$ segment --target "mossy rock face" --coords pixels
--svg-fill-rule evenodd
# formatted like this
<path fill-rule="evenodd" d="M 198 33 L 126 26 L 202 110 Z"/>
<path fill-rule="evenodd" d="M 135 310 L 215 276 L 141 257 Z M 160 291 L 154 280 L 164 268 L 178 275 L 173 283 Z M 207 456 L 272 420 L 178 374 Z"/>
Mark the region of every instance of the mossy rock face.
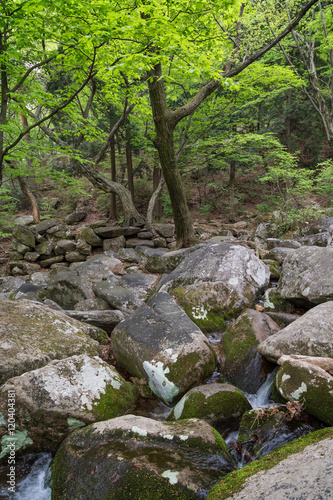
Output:
<path fill-rule="evenodd" d="M 155 395 L 167 404 L 177 401 L 192 387 L 201 383 L 213 373 L 216 365 L 216 356 L 214 351 L 210 346 L 205 336 L 177 304 L 171 296 L 165 292 L 160 292 L 148 301 L 148 305 L 144 304 L 130 316 L 116 326 L 111 335 L 111 345 L 117 361 L 135 377 L 147 379 L 150 388 Z"/>
<path fill-rule="evenodd" d="M 204 385 L 195 388 L 186 393 L 173 409 L 167 418 L 168 421 L 179 420 L 190 418 L 199 418 L 204 420 L 218 429 L 221 434 L 225 435 L 236 427 L 243 413 L 251 408 L 251 406 L 244 394 L 237 388 L 229 384 L 223 384 L 216 383 L 212 384 Z"/>
<path fill-rule="evenodd" d="M 279 331 L 279 327 L 270 317 L 263 313 L 248 309 L 242 313 L 239 317 L 226 331 L 221 341 L 222 351 L 222 355 L 225 360 L 221 367 L 223 375 L 230 382 L 234 384 L 241 389 L 251 393 L 255 393 L 263 383 L 268 373 L 272 371 L 274 367 L 258 354 L 257 347 L 260 343 L 271 335 Z"/>
<path fill-rule="evenodd" d="M 304 404 L 306 410 L 312 415 L 329 425 L 333 425 L 333 376 L 321 368 L 301 360 L 291 359 L 284 362 L 277 374 L 275 383 L 278 391 L 282 397 L 288 400 L 294 400 L 299 401 Z"/>
<path fill-rule="evenodd" d="M 258 499 L 260 494 L 267 494 L 267 478 L 270 469 L 285 461 L 287 462 L 288 457 L 292 457 L 299 453 L 299 458 L 295 456 L 295 460 L 290 465 L 285 467 L 286 472 L 284 476 L 277 478 L 271 478 L 272 489 L 276 489 L 277 480 L 284 485 L 284 492 L 288 484 L 293 492 L 295 492 L 295 486 L 294 479 L 304 467 L 303 451 L 306 451 L 309 445 L 310 457 L 313 456 L 312 449 L 317 456 L 320 456 L 321 452 L 316 445 L 318 443 L 320 448 L 322 443 L 326 442 L 331 443 L 333 436 L 333 428 L 326 428 L 310 433 L 280 447 L 273 452 L 257 461 L 252 462 L 243 468 L 225 476 L 221 482 L 213 487 L 208 494 L 207 500 L 222 500 L 230 498 L 243 490 L 248 482 L 247 480 L 261 472 L 259 484 L 263 485 L 251 494 Z M 324 477 L 324 490 L 327 485 L 328 477 Z M 267 471 L 267 472 L 263 481 L 262 471 Z M 305 498 L 314 498 L 314 496 L 305 496 Z M 311 467 L 311 460 L 307 467 Z M 321 477 L 323 472 L 321 469 Z M 250 499 L 250 496 L 245 497 Z"/>
<path fill-rule="evenodd" d="M 240 424 L 237 442 L 242 444 L 242 448 L 254 458 L 259 458 L 270 453 L 280 446 L 301 436 L 309 433 L 322 427 L 321 423 L 315 419 L 310 419 L 301 413 L 294 416 L 297 409 L 295 406 L 290 406 L 290 411 L 283 405 L 273 405 L 270 407 L 253 409 L 244 413 Z"/>
<path fill-rule="evenodd" d="M 46 306 L 29 300 L 19 301 L 0 301 L 0 385 L 10 378 L 44 366 L 54 359 L 63 359 L 73 355 L 84 354 L 94 356 L 100 354 L 100 347 L 97 341 L 90 338 L 88 332 L 94 327 L 86 325 Z"/>
<path fill-rule="evenodd" d="M 233 469 L 230 457 L 226 451 L 226 446 L 221 436 L 205 422 L 195 419 L 179 422 L 165 423 L 141 417 L 128 415 L 105 422 L 100 422 L 75 431 L 62 443 L 55 457 L 52 469 L 52 499 L 65 498 L 77 498 L 86 499 L 97 498 L 103 500 L 134 498 L 144 500 L 193 499 L 202 497 L 219 477 Z"/>
<path fill-rule="evenodd" d="M 223 320 L 229 319 L 236 316 L 243 309 L 252 305 L 256 297 L 267 287 L 269 280 L 269 268 L 264 264 L 249 250 L 237 244 L 223 242 L 206 244 L 190 253 L 169 275 L 163 277 L 158 285 L 158 289 L 175 295 L 190 317 L 204 331 L 213 331 L 213 329 L 224 329 Z"/>
<path fill-rule="evenodd" d="M 47 451 L 54 451 L 73 428 L 97 421 L 110 419 L 122 415 L 135 405 L 138 393 L 132 383 L 127 382 L 110 366 L 97 357 L 91 358 L 85 355 L 69 357 L 61 361 L 54 361 L 43 368 L 29 372 L 9 380 L 2 386 L 0 393 L 0 411 L 3 416 L 4 422 L 0 427 L 0 437 L 2 437 L 2 444 L 6 443 L 10 429 L 6 424 L 9 420 L 8 409 L 8 394 L 15 394 L 15 431 L 20 434 L 26 432 L 31 444 L 24 446 L 24 453 Z M 2 456 L 6 451 L 6 447 L 2 446 Z"/>

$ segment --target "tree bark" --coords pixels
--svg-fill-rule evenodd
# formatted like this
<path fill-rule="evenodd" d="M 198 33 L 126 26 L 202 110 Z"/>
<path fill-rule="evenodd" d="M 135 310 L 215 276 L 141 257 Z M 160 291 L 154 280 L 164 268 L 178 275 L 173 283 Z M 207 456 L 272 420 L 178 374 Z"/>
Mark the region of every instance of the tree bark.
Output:
<path fill-rule="evenodd" d="M 162 172 L 160 168 L 155 165 L 154 164 L 153 173 L 153 196 L 154 196 L 159 187 L 162 176 Z M 158 194 L 154 203 L 154 207 L 152 215 L 158 219 L 162 218 L 162 199 L 161 201 L 160 195 L 162 191 L 162 189 L 160 189 Z M 164 180 L 163 178 L 163 182 L 162 187 L 164 184 Z"/>
<path fill-rule="evenodd" d="M 114 138 L 113 136 L 110 140 L 110 148 L 111 170 L 111 180 L 116 183 L 116 168 L 115 147 Z M 117 220 L 117 212 L 116 195 L 115 193 L 111 193 L 111 205 L 110 216 L 115 220 Z"/>
<path fill-rule="evenodd" d="M 31 205 L 32 209 L 32 213 L 33 219 L 35 224 L 40 223 L 40 213 L 36 198 L 30 190 L 24 178 L 20 177 L 18 177 L 19 182 L 21 189 L 23 193 L 28 199 Z"/>
<path fill-rule="evenodd" d="M 186 196 L 182 180 L 177 165 L 176 156 L 174 148 L 173 133 L 177 121 L 173 118 L 173 114 L 167 108 L 165 95 L 164 84 L 162 77 L 161 64 L 157 64 L 148 74 L 148 83 L 151 105 L 153 113 L 156 135 L 154 139 L 154 143 L 158 151 L 160 162 L 164 177 L 169 193 L 173 212 L 177 242 L 177 247 L 187 247 L 192 245 L 194 241 L 194 231 L 187 203 Z"/>
<path fill-rule="evenodd" d="M 134 192 L 133 171 L 133 163 L 132 159 L 131 140 L 130 131 L 130 127 L 129 124 L 126 128 L 126 160 L 127 168 L 128 188 L 132 197 L 133 202 L 134 200 Z"/>

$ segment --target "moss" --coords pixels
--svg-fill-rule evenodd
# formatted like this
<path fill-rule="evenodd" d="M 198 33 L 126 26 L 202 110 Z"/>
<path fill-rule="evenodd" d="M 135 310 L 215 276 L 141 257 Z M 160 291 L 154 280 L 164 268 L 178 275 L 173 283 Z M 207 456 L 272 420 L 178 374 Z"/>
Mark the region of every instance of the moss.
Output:
<path fill-rule="evenodd" d="M 252 322 L 245 316 L 236 323 L 230 326 L 223 337 L 223 343 L 226 356 L 226 363 L 232 371 L 237 370 L 239 364 L 252 350 L 256 348 L 259 343 L 253 331 Z"/>
<path fill-rule="evenodd" d="M 231 473 L 224 477 L 223 481 L 218 484 L 211 489 L 207 497 L 207 500 L 221 500 L 229 498 L 235 493 L 241 491 L 246 480 L 247 479 L 260 471 L 269 470 L 275 466 L 290 455 L 301 452 L 305 447 L 329 437 L 333 436 L 333 428 L 326 428 L 303 436 L 295 440 L 280 447 L 270 454 L 257 461 L 252 462 L 240 470 Z"/>
<path fill-rule="evenodd" d="M 105 393 L 93 402 L 93 408 L 92 412 L 97 420 L 105 420 L 117 417 L 122 415 L 132 407 L 134 406 L 137 398 L 137 391 L 133 384 L 123 381 L 120 389 L 116 389 L 109 385 L 105 388 Z"/>
<path fill-rule="evenodd" d="M 169 371 L 167 378 L 171 381 L 176 385 L 177 385 L 183 381 L 186 374 L 194 368 L 200 360 L 200 354 L 195 352 L 183 356 L 174 363 L 170 365 L 168 365 Z"/>
<path fill-rule="evenodd" d="M 226 326 L 226 319 L 229 319 L 229 315 L 215 304 L 207 302 L 204 306 L 196 305 L 201 303 L 200 302 L 197 291 L 190 291 L 182 287 L 178 287 L 173 290 L 173 294 L 188 316 L 203 332 L 207 333 L 219 331 L 224 331 Z"/>

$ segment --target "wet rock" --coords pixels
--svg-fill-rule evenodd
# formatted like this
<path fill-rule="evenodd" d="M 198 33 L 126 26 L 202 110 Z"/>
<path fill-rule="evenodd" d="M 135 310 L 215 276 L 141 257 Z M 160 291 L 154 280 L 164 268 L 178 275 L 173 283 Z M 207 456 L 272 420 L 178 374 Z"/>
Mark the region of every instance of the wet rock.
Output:
<path fill-rule="evenodd" d="M 214 372 L 216 361 L 216 357 L 206 338 L 198 328 L 167 293 L 163 292 L 153 297 L 130 316 L 116 326 L 111 336 L 111 342 L 112 348 L 118 362 L 123 366 L 135 377 L 148 379 L 149 386 L 155 395 L 167 404 L 179 399 L 194 385 L 198 385 Z"/>
<path fill-rule="evenodd" d="M 142 417 L 128 415 L 103 422 L 99 422 L 75 431 L 63 442 L 55 457 L 52 480 L 54 498 L 87 498 L 87 490 L 90 498 L 98 498 L 119 499 L 128 496 L 135 498 L 160 499 L 178 498 L 185 499 L 201 498 L 219 477 L 233 468 L 223 440 L 207 423 L 196 419 L 180 422 L 165 423 Z"/>
<path fill-rule="evenodd" d="M 249 393 L 256 393 L 268 374 L 275 368 L 257 353 L 257 346 L 271 335 L 279 331 L 279 327 L 270 317 L 263 313 L 248 309 L 241 314 L 229 327 L 226 331 L 221 340 L 222 352 L 222 357 L 221 370 L 224 376 L 229 382 L 234 384 L 241 389 Z"/>
<path fill-rule="evenodd" d="M 42 367 L 54 359 L 62 359 L 72 355 L 85 353 L 91 356 L 98 355 L 100 350 L 99 344 L 87 336 L 87 327 L 82 323 L 70 318 L 61 312 L 55 311 L 41 304 L 23 299 L 22 301 L 0 301 L 0 385 L 12 377 L 19 375 L 27 371 Z"/>
<path fill-rule="evenodd" d="M 289 325 L 264 341 L 258 347 L 258 352 L 267 359 L 272 362 L 276 363 L 281 356 L 286 354 L 290 355 L 295 354 L 299 354 L 309 356 L 331 357 L 333 350 L 333 340 L 332 336 L 333 322 L 333 300 L 319 305 L 310 310 L 298 319 L 294 321 Z"/>
<path fill-rule="evenodd" d="M 16 452 L 28 453 L 46 451 L 55 451 L 66 436 L 74 429 L 93 422 L 110 419 L 121 416 L 134 405 L 137 398 L 137 391 L 131 383 L 127 382 L 110 366 L 97 357 L 90 358 L 86 354 L 67 358 L 60 361 L 54 361 L 42 368 L 28 372 L 18 377 L 12 378 L 3 385 L 0 391 L 0 412 L 5 422 L 8 422 L 8 394 L 15 393 L 15 426 L 14 439 L 17 435 Z M 0 425 L 0 435 L 3 443 L 6 438 L 7 430 L 5 424 Z M 24 443 L 20 442 L 21 435 L 25 436 Z M 0 458 L 4 457 L 5 449 L 0 453 Z"/>
<path fill-rule="evenodd" d="M 168 421 L 188 419 L 189 418 L 197 418 L 202 419 L 214 427 L 218 429 L 221 435 L 225 436 L 231 431 L 236 429 L 244 412 L 252 408 L 245 395 L 239 389 L 234 386 L 229 384 L 214 383 L 196 387 L 187 392 L 171 411 L 167 418 Z"/>

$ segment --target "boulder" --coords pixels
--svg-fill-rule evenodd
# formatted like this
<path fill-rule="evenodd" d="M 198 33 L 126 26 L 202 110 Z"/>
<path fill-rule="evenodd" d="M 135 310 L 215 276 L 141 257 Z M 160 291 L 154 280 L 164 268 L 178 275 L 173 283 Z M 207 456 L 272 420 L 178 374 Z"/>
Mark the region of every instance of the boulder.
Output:
<path fill-rule="evenodd" d="M 117 257 L 123 261 L 129 262 L 132 263 L 139 263 L 140 261 L 140 257 L 136 250 L 127 248 L 121 248 L 117 253 Z"/>
<path fill-rule="evenodd" d="M 92 251 L 92 246 L 86 242 L 83 238 L 78 238 L 77 240 L 76 247 L 77 251 L 81 254 L 87 256 L 87 255 L 91 255 Z"/>
<path fill-rule="evenodd" d="M 222 437 L 204 421 L 193 419 L 183 422 L 174 422 L 166 423 L 142 417 L 127 415 L 103 422 L 99 422 L 74 431 L 61 445 L 54 459 L 52 478 L 52 498 L 76 498 L 86 499 L 90 498 L 116 500 L 128 498 L 144 498 L 148 500 L 179 498 L 185 500 L 201 498 L 216 481 L 227 472 L 234 469 Z"/>
<path fill-rule="evenodd" d="M 175 232 L 175 228 L 174 224 L 164 223 L 166 224 L 160 223 L 158 225 L 157 223 L 154 227 L 157 233 L 161 236 L 165 238 L 169 238 L 173 237 Z"/>
<path fill-rule="evenodd" d="M 244 412 L 251 409 L 251 405 L 243 393 L 237 388 L 231 384 L 211 383 L 213 384 L 202 385 L 194 388 L 187 392 L 175 406 L 166 419 L 168 421 L 176 421 L 191 418 L 197 418 L 202 419 L 219 430 L 219 431 L 225 438 L 229 432 L 236 429 Z"/>
<path fill-rule="evenodd" d="M 295 249 L 294 248 L 284 247 L 275 247 L 264 257 L 270 259 L 279 262 L 277 263 L 282 264 L 286 258 L 288 256 L 293 253 Z"/>
<path fill-rule="evenodd" d="M 54 251 L 56 255 L 64 255 L 68 252 L 72 251 L 76 249 L 76 245 L 74 241 L 70 240 L 59 240 L 56 244 L 54 250 Z"/>
<path fill-rule="evenodd" d="M 141 231 L 142 230 L 138 227 L 131 227 L 133 226 L 123 227 L 108 226 L 106 227 L 99 227 L 95 229 L 94 230 L 97 235 L 102 238 L 114 238 L 120 236 L 126 236 L 135 235 Z"/>
<path fill-rule="evenodd" d="M 333 377 L 327 371 L 312 363 L 299 359 L 294 359 L 290 358 L 284 362 L 276 375 L 275 383 L 278 393 L 285 399 L 290 401 L 295 400 L 301 402 L 304 406 L 307 412 L 329 425 L 333 427 Z"/>
<path fill-rule="evenodd" d="M 8 423 L 8 394 L 15 394 L 15 432 L 7 437 L 13 439 L 17 436 L 17 443 L 21 445 L 20 436 L 25 435 L 24 453 L 47 451 L 55 451 L 66 436 L 74 429 L 93 422 L 110 419 L 124 414 L 134 405 L 137 398 L 136 388 L 130 382 L 126 382 L 113 368 L 96 356 L 92 358 L 86 355 L 71 356 L 60 361 L 54 361 L 42 368 L 34 370 L 10 379 L 0 388 L 0 414 L 2 418 L 0 428 L 0 435 L 3 443 L 6 438 Z M 0 455 L 1 459 L 9 448 L 4 448 Z M 16 451 L 24 452 L 17 446 Z"/>
<path fill-rule="evenodd" d="M 125 237 L 121 235 L 117 237 L 103 240 L 103 251 L 113 250 L 117 254 L 118 250 L 125 247 L 126 241 Z"/>
<path fill-rule="evenodd" d="M 131 238 L 126 240 L 126 248 L 135 248 L 138 246 L 146 247 L 150 248 L 154 248 L 155 246 L 154 241 L 150 240 L 145 240 L 137 238 Z"/>
<path fill-rule="evenodd" d="M 224 376 L 230 383 L 234 384 L 241 389 L 249 393 L 256 393 L 264 381 L 268 373 L 272 371 L 274 367 L 258 354 L 257 346 L 266 339 L 281 329 L 278 326 L 270 317 L 263 313 L 254 310 L 248 309 L 241 314 L 229 327 L 223 336 L 221 341 L 223 362 L 221 364 L 221 370 Z"/>
<path fill-rule="evenodd" d="M 116 326 L 111 335 L 111 345 L 117 361 L 135 377 L 148 379 L 149 387 L 156 396 L 167 404 L 179 399 L 192 387 L 201 383 L 214 372 L 216 361 L 216 357 L 205 336 L 193 322 L 186 315 L 169 294 L 161 292 L 144 304 L 130 316 Z"/>
<path fill-rule="evenodd" d="M 79 210 L 78 210 L 70 214 L 65 217 L 65 223 L 69 225 L 73 225 L 85 219 L 87 215 L 87 211 L 83 209 Z"/>
<path fill-rule="evenodd" d="M 320 248 L 318 247 L 303 247 L 296 250 L 286 258 L 283 264 L 281 276 L 277 291 L 282 297 L 299 305 L 310 307 L 333 299 L 333 282 L 331 278 L 333 274 L 333 247 Z"/>
<path fill-rule="evenodd" d="M 81 279 L 75 272 L 71 271 L 61 270 L 48 284 L 46 293 L 46 297 L 56 302 L 65 309 L 74 309 L 75 305 L 79 302 L 86 299 L 92 298 L 91 289 L 84 280 Z"/>
<path fill-rule="evenodd" d="M 224 498 L 230 498 L 234 500 L 257 499 L 270 499 L 274 500 L 302 498 L 309 499 L 330 498 L 332 490 L 331 486 L 333 443 L 333 428 L 319 430 L 295 440 L 280 447 L 270 454 L 257 461 L 252 462 L 245 467 L 224 477 L 218 485 L 214 486 L 207 496 L 207 500 L 220 500 Z"/>
<path fill-rule="evenodd" d="M 106 280 L 93 284 L 93 290 L 96 296 L 103 299 L 109 304 L 111 308 L 120 310 L 127 313 L 136 309 L 143 303 L 133 292 L 126 288 L 121 286 L 118 286 L 107 280 Z"/>
<path fill-rule="evenodd" d="M 311 235 L 320 233 L 324 232 L 328 232 L 330 226 L 333 225 L 333 217 L 323 217 L 311 223 L 304 229 L 303 228 L 303 233 L 306 235 Z"/>
<path fill-rule="evenodd" d="M 276 363 L 281 356 L 286 354 L 290 355 L 295 354 L 310 356 L 331 357 L 333 350 L 333 338 L 332 334 L 333 326 L 333 300 L 315 307 L 293 322 L 261 343 L 257 349 L 260 354 L 270 361 Z"/>
<path fill-rule="evenodd" d="M 300 242 L 296 240 L 291 240 L 285 239 L 287 240 L 275 238 L 267 238 L 266 243 L 269 250 L 270 250 L 276 247 L 290 248 L 295 249 L 299 248 L 302 246 Z"/>
<path fill-rule="evenodd" d="M 87 333 L 92 327 L 70 318 L 61 312 L 53 310 L 39 303 L 27 300 L 20 301 L 0 301 L 0 385 L 10 378 L 23 374 L 27 371 L 42 367 L 54 359 L 61 359 L 78 354 L 98 355 L 100 351 L 98 342 L 90 338 Z"/>
<path fill-rule="evenodd" d="M 252 251 L 242 246 L 229 243 L 217 243 L 215 244 L 207 244 L 190 253 L 178 266 L 175 270 L 162 278 L 157 288 L 162 291 L 167 291 L 176 297 L 178 301 L 190 318 L 204 331 L 217 331 L 223 328 L 225 320 L 235 316 L 247 307 L 251 307 L 257 296 L 267 287 L 270 275 L 269 268 L 258 259 Z"/>
<path fill-rule="evenodd" d="M 51 220 L 46 220 L 34 225 L 30 228 L 34 233 L 38 235 L 42 235 L 49 229 L 57 225 L 57 223 L 53 220 L 49 219 Z"/>
<path fill-rule="evenodd" d="M 126 274 L 121 277 L 118 282 L 120 286 L 124 286 L 130 290 L 140 299 L 146 299 L 152 292 L 152 287 L 156 283 L 158 279 L 156 275 L 152 275 L 136 272 L 133 272 Z"/>
<path fill-rule="evenodd" d="M 176 250 L 166 252 L 160 255 L 160 254 L 149 256 L 146 260 L 144 267 L 146 271 L 154 273 L 170 273 L 182 262 L 184 258 L 198 248 L 202 247 L 202 244 L 191 248 L 187 248 Z"/>
<path fill-rule="evenodd" d="M 113 272 L 110 269 L 108 265 L 101 260 L 94 260 L 88 259 L 87 261 L 79 265 L 75 266 L 75 271 L 83 281 L 98 282 L 110 277 L 114 276 Z"/>

